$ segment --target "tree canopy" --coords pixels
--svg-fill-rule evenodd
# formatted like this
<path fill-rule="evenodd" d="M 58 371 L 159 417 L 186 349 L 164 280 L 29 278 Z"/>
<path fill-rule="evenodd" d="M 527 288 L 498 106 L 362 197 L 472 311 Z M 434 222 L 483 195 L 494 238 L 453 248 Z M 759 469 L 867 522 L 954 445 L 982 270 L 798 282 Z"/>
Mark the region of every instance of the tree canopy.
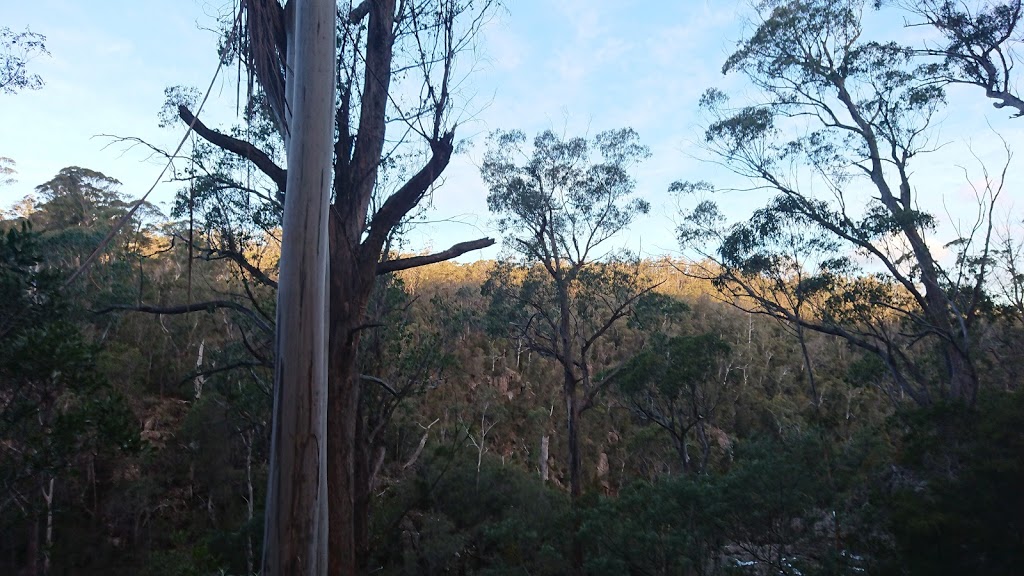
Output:
<path fill-rule="evenodd" d="M 11 95 L 23 90 L 37 90 L 43 86 L 43 80 L 39 75 L 30 72 L 28 66 L 31 60 L 41 55 L 49 55 L 45 45 L 46 37 L 27 28 L 22 32 L 15 32 L 7 27 L 0 27 L 0 94 L 6 94 Z"/>

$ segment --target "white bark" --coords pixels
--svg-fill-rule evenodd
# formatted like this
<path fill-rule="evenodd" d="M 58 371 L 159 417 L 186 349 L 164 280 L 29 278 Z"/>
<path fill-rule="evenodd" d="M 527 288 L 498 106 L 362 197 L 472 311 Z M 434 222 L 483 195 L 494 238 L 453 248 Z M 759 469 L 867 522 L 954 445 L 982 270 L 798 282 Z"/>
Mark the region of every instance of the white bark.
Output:
<path fill-rule="evenodd" d="M 610 484 L 608 477 L 609 469 L 609 463 L 607 453 L 602 451 L 599 455 L 596 472 L 600 484 L 606 495 L 609 495 L 611 491 Z"/>
<path fill-rule="evenodd" d="M 289 31 L 289 64 L 286 109 L 288 170 L 281 251 L 277 315 L 277 347 L 272 435 L 262 575 L 267 576 L 320 576 L 327 573 L 327 494 L 326 463 L 327 367 L 326 344 L 328 244 L 328 207 L 332 165 L 335 34 L 335 3 L 331 0 L 295 0 L 294 26 Z"/>
<path fill-rule="evenodd" d="M 422 436 L 417 448 L 411 458 L 404 464 L 403 469 L 406 469 L 412 466 L 419 458 L 424 448 L 428 438 L 430 428 L 440 420 L 440 418 L 436 418 L 432 423 L 425 427 L 420 424 L 420 427 L 424 429 L 424 435 Z"/>
<path fill-rule="evenodd" d="M 546 434 L 541 437 L 540 454 L 539 458 L 540 462 L 540 474 L 543 482 L 547 482 L 549 478 L 549 468 L 548 464 L 549 456 L 549 436 Z"/>
<path fill-rule="evenodd" d="M 205 382 L 205 378 L 202 374 L 198 374 L 194 380 L 194 400 L 200 400 Z M 200 344 L 196 362 L 196 369 L 198 373 L 201 368 L 203 363 L 204 353 L 205 339 L 203 339 Z"/>
<path fill-rule="evenodd" d="M 486 419 L 486 414 L 489 404 L 485 404 L 481 418 L 480 435 L 479 442 L 470 434 L 469 439 L 473 446 L 477 449 L 478 455 L 476 470 L 476 483 L 478 489 L 482 464 L 482 456 L 487 451 L 486 444 L 486 437 L 492 428 L 496 425 L 497 421 L 487 424 Z"/>

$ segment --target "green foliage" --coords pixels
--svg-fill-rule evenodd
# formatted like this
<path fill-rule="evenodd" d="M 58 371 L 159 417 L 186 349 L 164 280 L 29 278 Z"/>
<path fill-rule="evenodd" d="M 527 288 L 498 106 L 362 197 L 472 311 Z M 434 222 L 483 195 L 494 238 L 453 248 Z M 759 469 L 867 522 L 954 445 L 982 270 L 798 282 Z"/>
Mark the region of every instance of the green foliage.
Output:
<path fill-rule="evenodd" d="M 797 326 L 839 336 L 880 358 L 889 372 L 890 386 L 924 406 L 933 395 L 974 398 L 978 386 L 971 332 L 980 313 L 990 307 L 984 291 L 992 249 L 980 230 L 990 226 L 999 184 L 979 194 L 979 224 L 947 246 L 954 247 L 955 269 L 936 256 L 926 240 L 937 230 L 935 217 L 920 210 L 913 175 L 917 157 L 927 151 L 934 118 L 945 104 L 944 88 L 949 82 L 948 67 L 922 58 L 927 53 L 890 41 L 873 40 L 862 23 L 865 1 L 773 0 L 757 4 L 761 19 L 724 64 L 723 73 L 740 73 L 761 93 L 752 103 L 737 108 L 720 89 L 708 89 L 699 104 L 708 117 L 705 135 L 706 148 L 735 173 L 774 195 L 765 205 L 740 222 L 728 224 L 713 199 L 702 197 L 719 193 L 707 183 L 676 183 L 671 189 L 680 194 L 701 194 L 696 207 L 684 212 L 678 235 L 681 244 L 713 263 L 705 274 L 730 300 Z M 879 270 L 872 279 L 863 273 L 863 265 Z M 871 188 L 871 194 L 857 193 L 859 182 Z M 977 57 L 976 65 L 996 55 L 992 53 Z M 945 10 L 961 11 L 950 3 Z"/>
<path fill-rule="evenodd" d="M 42 55 L 50 55 L 45 46 L 46 37 L 41 34 L 31 32 L 28 28 L 23 32 L 13 32 L 9 27 L 0 27 L 0 94 L 14 94 L 21 90 L 35 90 L 43 87 L 43 79 L 37 74 L 33 74 L 28 71 L 28 65 L 31 60 Z"/>
<path fill-rule="evenodd" d="M 591 142 L 584 138 L 561 139 L 549 130 L 538 135 L 528 153 L 523 132 L 492 132 L 480 174 L 489 187 L 488 204 L 516 258 L 495 266 L 481 290 L 491 300 L 486 323 L 492 334 L 505 334 L 526 345 L 528 349 L 558 362 L 563 368 L 565 393 L 581 406 L 591 400 L 599 387 L 590 377 L 607 368 L 594 362 L 594 348 L 619 321 L 632 315 L 633 306 L 654 287 L 641 272 L 638 260 L 625 253 L 610 262 L 596 251 L 613 236 L 623 231 L 637 216 L 650 210 L 647 202 L 633 197 L 635 182 L 628 169 L 650 154 L 631 128 L 598 133 Z M 579 410 L 574 408 L 569 427 L 571 436 L 577 434 L 575 420 Z M 578 466 L 573 466 L 573 477 L 578 480 Z M 577 385 L 585 397 L 576 399 Z M 577 453 L 569 459 L 579 462 Z"/>
<path fill-rule="evenodd" d="M 185 222 L 192 229 L 190 238 L 201 248 L 242 253 L 253 245 L 262 245 L 280 229 L 283 215 L 283 203 L 275 184 L 259 172 L 252 169 L 247 160 L 210 144 L 198 143 L 193 150 L 191 160 L 183 175 L 189 184 L 177 192 L 171 211 L 171 217 Z M 272 134 L 247 133 L 245 128 L 235 127 L 227 133 L 234 138 L 247 138 L 267 150 L 275 150 L 281 143 Z"/>
<path fill-rule="evenodd" d="M 623 363 L 616 384 L 603 391 L 581 427 L 585 492 L 574 516 L 565 485 L 565 437 L 559 434 L 561 373 L 484 326 L 487 299 L 478 294 L 486 274 L 477 268 L 474 276 L 394 277 L 381 281 L 368 309 L 385 326 L 369 328 L 362 341 L 361 370 L 405 391 L 402 404 L 379 384 L 366 382 L 365 407 L 394 420 L 373 441 L 384 458 L 377 474 L 372 511 L 371 568 L 382 574 L 564 574 L 569 570 L 574 527 L 585 550 L 587 574 L 861 574 L 966 573 L 978 566 L 992 574 L 1011 573 L 1019 559 L 1019 497 L 1022 408 L 1016 394 L 983 397 L 974 412 L 951 406 L 904 415 L 889 428 L 878 424 L 892 408 L 874 391 L 888 371 L 879 358 L 817 333 L 806 337 L 821 401 L 812 408 L 798 343 L 783 324 L 727 306 L 700 292 L 684 300 L 651 291 L 635 301 L 632 321 L 617 323 L 594 350 L 602 368 Z M 54 569 L 86 573 L 247 574 L 249 558 L 259 558 L 266 466 L 268 391 L 264 367 L 218 371 L 248 352 L 224 317 L 204 313 L 195 319 L 130 317 L 111 323 L 101 351 L 88 340 L 93 328 L 68 311 L 74 304 L 59 296 L 60 272 L 45 265 L 45 239 L 25 222 L 3 236 L 0 321 L 7 329 L 0 362 L 4 385 L 26 390 L 2 415 L 4 446 L 21 450 L 15 459 L 5 452 L 0 480 L 25 500 L 4 499 L 0 517 L 4 532 L 20 535 L 3 543 L 0 570 L 21 570 L 31 528 L 44 510 L 39 483 L 56 476 Z M 788 289 L 810 300 L 835 289 L 852 318 L 868 300 L 892 296 L 882 281 L 836 273 L 827 285 L 808 275 Z M 680 450 L 666 430 L 638 417 L 637 401 L 655 415 L 677 413 L 676 424 L 693 425 L 682 442 L 697 461 L 705 447 L 697 428 L 703 425 L 712 458 L 701 474 L 680 474 Z M 578 276 L 601 291 L 581 291 L 580 322 L 593 319 L 599 294 L 613 294 L 620 273 L 634 264 L 610 261 Z M 551 297 L 545 271 L 497 265 L 489 289 L 507 281 L 538 299 Z M 175 253 L 164 253 L 141 269 L 173 299 L 184 289 L 159 280 L 160 265 L 175 270 Z M 550 478 L 546 484 L 538 478 L 537 443 L 541 434 L 550 435 Z M 212 286 L 231 286 L 232 276 L 203 273 Z M 435 421 L 419 459 L 412 458 L 428 424 Z M 198 340 L 207 345 L 202 366 L 195 365 Z M 598 453 L 611 470 L 594 474 Z M 684 281 L 671 268 L 665 286 Z M 196 372 L 205 372 L 201 389 L 194 388 Z M 479 428 L 494 425 L 485 439 Z"/>
<path fill-rule="evenodd" d="M 628 226 L 637 215 L 647 213 L 650 205 L 639 198 L 631 198 L 635 184 L 629 172 L 631 166 L 650 155 L 649 150 L 639 143 L 639 137 L 631 128 L 598 133 L 591 142 L 579 137 L 563 140 L 549 130 L 534 138 L 531 152 L 527 153 L 525 133 L 517 131 L 492 133 L 481 170 L 482 177 L 489 188 L 488 207 L 498 218 L 499 229 L 514 236 L 508 246 L 529 261 L 548 262 L 560 258 L 579 264 L 600 256 L 589 252 Z M 515 162 L 524 157 L 529 160 L 520 165 Z"/>
<path fill-rule="evenodd" d="M 25 222 L 19 228 L 11 228 L 0 240 L 0 325 L 0 344 L 3 348 L 0 363 L 5 399 L 2 412 L 0 431 L 27 442 L 34 450 L 17 449 L 13 452 L 22 456 L 32 470 L 57 473 L 76 452 L 88 446 L 92 449 L 131 450 L 137 440 L 134 419 L 118 394 L 111 392 L 103 378 L 95 369 L 95 349 L 85 341 L 79 328 L 67 320 L 68 309 L 60 294 L 56 276 L 38 266 L 41 261 L 39 238 Z"/>
<path fill-rule="evenodd" d="M 26 217 L 40 234 L 42 263 L 52 271 L 66 276 L 75 272 L 100 245 L 104 239 L 129 211 L 131 206 L 118 190 L 120 182 L 101 173 L 86 168 L 68 167 L 62 169 L 50 180 L 34 188 L 38 201 Z M 106 265 L 92 265 L 82 281 L 61 289 L 83 310 L 126 301 L 137 282 L 137 273 L 133 268 L 133 261 L 152 248 L 149 225 L 161 214 L 154 206 L 145 203 L 118 232 L 105 248 Z"/>
<path fill-rule="evenodd" d="M 794 435 L 780 439 L 766 438 L 742 444 L 737 450 L 735 464 L 725 474 L 706 476 L 681 476 L 653 484 L 637 483 L 624 490 L 618 497 L 603 499 L 586 512 L 582 532 L 589 546 L 587 569 L 591 574 L 726 574 L 761 573 L 766 569 L 779 574 L 857 574 L 864 568 L 837 544 L 849 536 L 836 533 L 834 517 L 848 496 L 828 483 L 828 463 L 821 458 L 826 446 L 814 435 Z M 862 456 L 853 454 L 855 462 Z"/>
<path fill-rule="evenodd" d="M 894 540 L 893 557 L 884 574 L 924 574 L 947 575 L 970 573 L 1000 575 L 1017 574 L 1024 560 L 1024 500 L 1020 488 L 1024 480 L 1024 396 L 1018 393 L 990 393 L 982 396 L 976 408 L 968 411 L 959 405 L 944 405 L 910 414 L 900 427 L 907 431 L 901 442 L 897 468 L 892 479 L 893 489 L 884 502 Z"/>
<path fill-rule="evenodd" d="M 0 238 L 0 336 L 4 337 L 18 327 L 31 325 L 33 321 L 46 317 L 56 305 L 53 296 L 57 288 L 57 277 L 51 272 L 37 269 L 42 260 L 38 233 L 33 233 L 29 222 L 23 222 L 8 229 Z"/>
<path fill-rule="evenodd" d="M 554 491 L 540 483 L 537 478 L 489 457 L 484 458 L 478 481 L 475 456 L 466 450 L 441 449 L 431 456 L 418 468 L 415 479 L 407 483 L 403 491 L 384 503 L 380 527 L 389 531 L 378 534 L 377 559 L 383 574 L 438 574 L 454 572 L 492 576 L 528 573 L 554 576 L 566 572 L 570 520 L 568 501 L 564 494 Z"/>
<path fill-rule="evenodd" d="M 721 535 L 720 523 L 708 505 L 712 498 L 713 485 L 703 480 L 686 477 L 653 484 L 636 483 L 626 488 L 615 498 L 603 499 L 585 512 L 581 533 L 588 549 L 586 568 L 588 574 L 612 576 L 622 574 L 715 574 Z"/>
<path fill-rule="evenodd" d="M 149 559 L 144 570 L 141 572 L 141 576 L 205 576 L 216 572 L 215 565 L 209 557 L 209 553 L 204 545 L 199 543 L 182 543 L 186 548 L 155 552 Z"/>
<path fill-rule="evenodd" d="M 714 333 L 695 336 L 681 336 L 668 339 L 659 339 L 649 348 L 630 361 L 620 379 L 620 387 L 628 394 L 637 394 L 651 386 L 655 393 L 674 398 L 684 389 L 701 383 L 715 376 L 721 358 L 728 354 L 730 346 Z"/>
<path fill-rule="evenodd" d="M 23 222 L 0 237 L 0 419 L 0 486 L 4 495 L 0 502 L 0 524 L 6 533 L 19 534 L 17 538 L 3 544 L 3 548 L 16 550 L 33 537 L 28 530 L 15 531 L 12 526 L 38 526 L 39 519 L 55 510 L 60 526 L 74 526 L 76 517 L 85 513 L 100 514 L 95 498 L 102 480 L 95 471 L 117 460 L 131 457 L 139 448 L 138 423 L 124 396 L 112 388 L 96 367 L 96 348 L 88 343 L 81 327 L 72 321 L 71 307 L 60 293 L 56 275 L 40 265 L 43 260 L 39 235 Z M 74 549 L 63 558 L 68 561 L 84 562 L 103 553 Z M 94 497 L 91 501 L 70 496 L 91 484 Z M 104 542 L 96 538 L 82 538 L 83 542 L 105 549 Z"/>
<path fill-rule="evenodd" d="M 101 173 L 88 169 L 76 167 L 63 168 L 52 180 L 36 187 L 36 192 L 42 199 L 40 212 L 35 219 L 42 229 L 55 232 L 78 229 L 99 228 L 98 232 L 102 231 L 103 227 L 109 227 L 126 212 L 127 204 L 116 190 L 120 182 Z"/>
<path fill-rule="evenodd" d="M 647 292 L 635 301 L 631 315 L 628 319 L 628 326 L 650 333 L 668 333 L 674 325 L 681 323 L 684 313 L 691 309 L 684 301 L 668 295 L 656 292 Z"/>
<path fill-rule="evenodd" d="M 1024 103 L 1019 98 L 1014 85 L 1014 52 L 1019 41 L 1018 31 L 1022 13 L 1021 0 L 1004 0 L 980 2 L 954 2 L 946 0 L 922 0 L 892 1 L 874 0 L 876 9 L 885 4 L 895 4 L 907 10 L 937 31 L 944 41 L 919 50 L 918 54 L 941 58 L 941 62 L 932 64 L 936 74 L 944 83 L 973 85 L 984 89 L 987 97 L 997 101 L 992 104 L 995 108 L 1011 107 L 1016 110 L 1014 117 L 1024 115 Z"/>

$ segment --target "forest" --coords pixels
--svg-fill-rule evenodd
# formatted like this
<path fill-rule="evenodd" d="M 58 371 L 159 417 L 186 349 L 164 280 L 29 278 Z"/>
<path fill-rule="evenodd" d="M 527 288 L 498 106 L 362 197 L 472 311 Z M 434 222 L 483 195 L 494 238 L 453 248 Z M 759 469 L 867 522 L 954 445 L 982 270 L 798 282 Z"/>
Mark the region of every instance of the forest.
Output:
<path fill-rule="evenodd" d="M 658 207 L 635 174 L 654 155 L 643 134 L 626 125 L 574 134 L 552 128 L 529 134 L 510 121 L 471 143 L 460 140 L 472 59 L 493 18 L 518 6 L 493 0 L 239 0 L 218 23 L 220 73 L 237 75 L 241 106 L 233 123 L 204 122 L 208 90 L 168 83 L 158 122 L 183 137 L 178 150 L 149 146 L 176 192 L 167 212 L 99 170 L 68 165 L 0 215 L 0 575 L 114 574 L 151 576 L 346 575 L 1016 575 L 1024 571 L 1024 235 L 1014 171 L 1015 131 L 1024 113 L 1014 66 L 1023 32 L 1021 0 L 766 0 L 747 7 L 744 35 L 719 62 L 723 88 L 708 86 L 698 101 L 672 104 L 700 110 L 699 143 L 715 179 L 672 173 L 659 189 L 675 198 L 674 252 L 651 256 L 622 239 Z M 440 250 L 422 250 L 408 239 L 444 185 L 450 162 L 473 147 L 493 237 L 466 238 Z M 0 60 L 0 99 L 32 99 L 56 80 L 33 71 L 50 38 L 0 21 Z M 940 174 L 924 161 L 967 124 L 986 125 L 993 155 L 976 155 Z M 876 26 L 881 13 L 925 34 L 916 44 Z M 0 189 L 15 186 L 20 160 L 0 157 Z M 941 195 L 966 186 L 969 208 L 953 214 Z M 954 98 L 990 103 L 996 115 L 975 117 Z M 495 245 L 500 256 L 474 260 L 475 250 Z"/>

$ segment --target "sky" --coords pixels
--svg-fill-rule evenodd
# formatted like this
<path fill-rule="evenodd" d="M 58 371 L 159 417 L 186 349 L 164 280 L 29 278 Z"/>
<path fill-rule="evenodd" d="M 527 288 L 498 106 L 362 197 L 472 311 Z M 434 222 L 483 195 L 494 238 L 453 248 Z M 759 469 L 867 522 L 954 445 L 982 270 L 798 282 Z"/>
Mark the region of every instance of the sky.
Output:
<path fill-rule="evenodd" d="M 409 248 L 441 250 L 461 240 L 498 235 L 486 207 L 486 189 L 478 174 L 486 133 L 496 129 L 520 129 L 530 136 L 548 128 L 572 137 L 630 125 L 652 152 L 652 157 L 636 168 L 637 194 L 650 202 L 653 209 L 613 242 L 649 257 L 680 253 L 674 232 L 682 202 L 667 192 L 675 180 L 703 180 L 737 186 L 726 170 L 706 161 L 696 100 L 706 88 L 716 86 L 741 95 L 748 90 L 740 78 L 721 76 L 721 66 L 742 35 L 750 9 L 743 0 L 506 0 L 504 9 L 486 28 L 465 91 L 467 116 L 456 135 L 476 144 L 454 158 L 424 220 L 409 236 Z M 36 58 L 29 66 L 47 82 L 42 90 L 0 96 L 0 155 L 16 160 L 17 183 L 0 188 L 0 209 L 11 205 L 68 165 L 95 169 L 122 182 L 121 192 L 133 199 L 140 197 L 159 175 L 163 163 L 142 146 L 131 147 L 109 136 L 139 138 L 165 150 L 174 149 L 185 127 L 159 128 L 157 118 L 167 86 L 184 85 L 205 89 L 216 69 L 216 17 L 232 10 L 231 0 L 36 0 L 25 2 L 6 1 L 0 25 L 45 34 L 51 56 Z M 1019 150 L 1024 142 L 1024 120 L 1011 120 L 1007 112 L 994 110 L 979 91 L 954 90 L 935 137 L 940 150 L 919 160 L 915 176 L 923 203 L 943 221 L 946 230 L 972 213 L 969 181 L 979 182 L 981 173 L 973 152 L 994 166 L 1002 154 L 993 129 Z M 234 68 L 219 76 L 203 117 L 209 126 L 237 122 Z M 720 201 L 729 216 L 741 217 L 768 198 L 751 193 L 734 193 Z M 890 14 L 871 15 L 876 29 L 916 41 Z M 163 182 L 150 198 L 166 210 L 177 187 Z M 1006 190 L 1006 216 L 1016 215 L 1021 192 L 1011 186 Z M 462 259 L 498 258 L 500 245 L 467 255 Z M 1017 160 L 1011 167 L 1011 179 L 1019 172 Z"/>

